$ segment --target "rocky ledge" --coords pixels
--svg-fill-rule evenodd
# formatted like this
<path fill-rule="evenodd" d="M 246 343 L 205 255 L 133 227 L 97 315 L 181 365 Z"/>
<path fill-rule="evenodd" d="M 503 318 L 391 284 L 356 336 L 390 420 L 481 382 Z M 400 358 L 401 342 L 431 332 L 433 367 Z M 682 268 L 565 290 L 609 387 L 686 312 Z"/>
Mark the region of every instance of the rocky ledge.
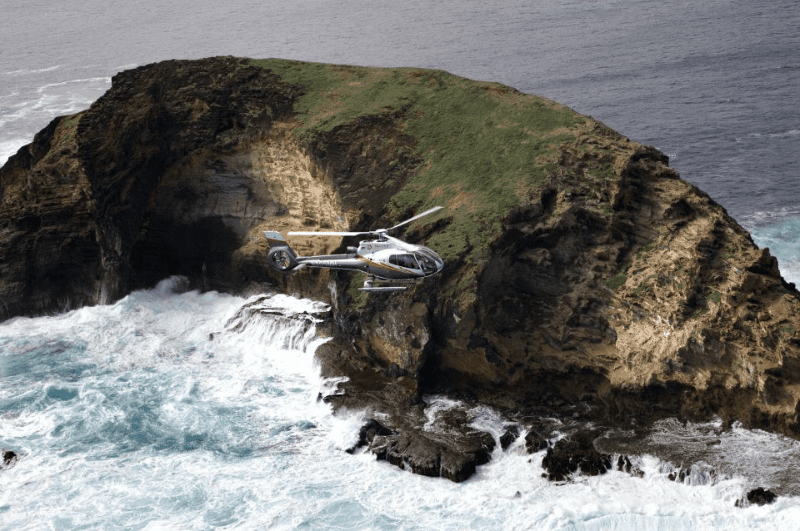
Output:
<path fill-rule="evenodd" d="M 567 418 L 604 428 L 641 426 L 663 417 L 698 420 L 712 417 L 800 437 L 800 302 L 796 288 L 782 279 L 775 259 L 703 192 L 680 179 L 661 152 L 629 140 L 592 119 L 553 102 L 494 83 L 470 81 L 437 70 L 372 68 L 227 57 L 153 64 L 115 75 L 111 89 L 84 112 L 54 120 L 0 169 L 0 285 L 2 318 L 47 313 L 115 300 L 134 289 L 150 287 L 168 275 L 183 275 L 193 288 L 245 293 L 277 291 L 307 296 L 331 305 L 326 332 L 333 338 L 318 351 L 325 376 L 348 376 L 326 400 L 335 407 L 365 410 L 369 419 L 358 446 L 414 472 L 463 480 L 495 451 L 525 433 L 532 452 L 545 448 L 553 430 L 540 419 Z M 283 277 L 266 268 L 264 230 L 362 230 L 389 226 L 436 204 L 446 208 L 403 228 L 400 237 L 435 248 L 445 260 L 444 273 L 403 293 L 368 297 L 357 290 L 363 276 L 314 270 Z M 489 405 L 508 419 L 509 427 L 498 440 L 473 427 L 470 406 Z M 298 238 L 289 242 L 300 255 L 332 252 L 353 242 Z M 579 437 L 574 450 L 587 458 L 565 466 L 598 470 L 614 465 Z M 425 398 L 433 396 L 457 397 L 465 405 L 461 412 L 434 417 Z M 565 476 L 554 466 L 553 479 Z"/>

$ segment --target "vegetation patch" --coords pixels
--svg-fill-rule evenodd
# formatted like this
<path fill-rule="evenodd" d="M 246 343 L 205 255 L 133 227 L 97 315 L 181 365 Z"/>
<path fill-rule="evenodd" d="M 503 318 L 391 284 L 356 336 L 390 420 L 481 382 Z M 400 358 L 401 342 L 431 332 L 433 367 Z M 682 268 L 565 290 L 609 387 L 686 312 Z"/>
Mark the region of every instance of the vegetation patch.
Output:
<path fill-rule="evenodd" d="M 358 310 L 363 310 L 366 305 L 368 297 L 367 293 L 359 290 L 359 288 L 363 287 L 365 281 L 367 277 L 366 273 L 359 272 L 352 275 L 349 286 L 348 293 L 352 302 L 353 307 Z"/>
<path fill-rule="evenodd" d="M 617 180 L 617 175 L 612 164 L 608 163 L 604 163 L 597 168 L 591 171 L 590 175 L 597 181 L 602 181 Z"/>
<path fill-rule="evenodd" d="M 621 287 L 626 284 L 627 278 L 627 272 L 632 264 L 628 263 L 623 269 L 622 273 L 616 275 L 604 280 L 603 283 L 613 291 L 615 291 Z"/>
<path fill-rule="evenodd" d="M 602 203 L 595 208 L 595 210 L 601 214 L 606 216 L 610 216 L 612 214 L 612 210 L 610 204 L 606 203 Z"/>
<path fill-rule="evenodd" d="M 652 275 L 648 277 L 634 290 L 634 294 L 639 295 L 643 292 L 648 291 L 653 291 L 653 286 L 646 285 L 649 281 L 656 277 L 656 275 Z"/>
<path fill-rule="evenodd" d="M 649 243 L 645 245 L 635 254 L 637 260 L 641 260 L 642 259 L 653 249 L 653 243 Z"/>
<path fill-rule="evenodd" d="M 730 246 L 726 246 L 722 254 L 721 255 L 722 259 L 727 260 L 728 260 L 734 257 L 737 250 L 737 248 L 733 245 L 728 245 Z"/>
<path fill-rule="evenodd" d="M 78 124 L 83 113 L 79 113 L 65 119 L 60 126 L 62 129 L 62 135 L 61 142 L 68 142 L 72 140 L 77 129 Z"/>
<path fill-rule="evenodd" d="M 46 162 L 51 160 L 60 151 L 76 138 L 77 128 L 78 124 L 83 113 L 79 113 L 71 116 L 64 117 L 55 132 L 53 141 L 50 149 L 43 159 Z"/>
<path fill-rule="evenodd" d="M 721 300 L 721 294 L 716 291 L 712 291 L 706 296 L 706 300 L 714 303 L 719 304 Z"/>

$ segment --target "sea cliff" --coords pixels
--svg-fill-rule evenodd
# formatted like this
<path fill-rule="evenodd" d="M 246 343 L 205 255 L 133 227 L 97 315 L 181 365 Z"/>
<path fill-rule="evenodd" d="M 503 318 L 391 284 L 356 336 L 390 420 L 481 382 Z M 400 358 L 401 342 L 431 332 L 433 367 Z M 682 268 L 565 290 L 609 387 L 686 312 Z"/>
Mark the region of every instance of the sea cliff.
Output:
<path fill-rule="evenodd" d="M 415 472 L 462 481 L 491 456 L 496 439 L 472 426 L 474 406 L 489 405 L 509 420 L 501 446 L 526 431 L 529 451 L 546 448 L 555 418 L 593 424 L 595 437 L 606 429 L 643 429 L 655 419 L 703 420 L 715 417 L 800 438 L 800 301 L 796 288 L 782 279 L 776 259 L 756 245 L 725 209 L 670 169 L 667 157 L 557 103 L 495 83 L 472 81 L 438 71 L 409 68 L 387 69 L 224 57 L 192 61 L 168 61 L 118 73 L 109 91 L 84 112 L 54 120 L 0 169 L 0 309 L 3 318 L 57 312 L 89 304 L 105 304 L 171 275 L 183 275 L 195 289 L 248 293 L 278 291 L 328 301 L 333 310 L 325 332 L 333 338 L 318 351 L 324 375 L 349 377 L 326 400 L 336 408 L 366 409 L 369 418 L 357 446 Z M 445 208 L 402 229 L 401 238 L 433 248 L 446 260 L 443 273 L 399 294 L 368 296 L 356 289 L 364 280 L 359 274 L 310 271 L 284 276 L 267 268 L 262 230 L 365 230 L 390 226 L 436 204 Z M 328 253 L 355 242 L 302 238 L 289 240 L 299 255 Z M 588 471 L 609 468 L 584 432 L 574 438 Z M 444 408 L 432 397 L 458 397 L 467 408 Z"/>

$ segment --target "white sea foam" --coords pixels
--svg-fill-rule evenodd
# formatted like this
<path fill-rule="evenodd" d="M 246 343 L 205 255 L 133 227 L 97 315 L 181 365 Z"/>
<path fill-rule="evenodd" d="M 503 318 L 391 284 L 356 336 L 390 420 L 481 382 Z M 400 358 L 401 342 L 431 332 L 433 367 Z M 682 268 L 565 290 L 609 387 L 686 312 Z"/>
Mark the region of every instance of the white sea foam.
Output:
<path fill-rule="evenodd" d="M 55 71 L 61 68 L 61 64 L 39 69 L 21 69 L 12 71 L 4 72 L 3 75 L 16 76 L 28 76 L 34 74 L 38 74 Z"/>
<path fill-rule="evenodd" d="M 792 137 L 800 135 L 800 129 L 793 129 L 777 133 L 773 133 L 768 135 L 770 138 L 785 138 Z"/>
<path fill-rule="evenodd" d="M 755 243 L 761 247 L 768 247 L 772 255 L 778 258 L 781 273 L 787 281 L 800 285 L 800 213 L 784 210 L 779 212 L 767 213 L 756 213 L 747 224 Z"/>
<path fill-rule="evenodd" d="M 2 167 L 12 155 L 13 155 L 26 143 L 23 141 L 15 141 L 0 141 L 0 167 Z"/>
<path fill-rule="evenodd" d="M 110 86 L 110 77 L 96 77 L 95 78 L 77 79 L 45 84 L 23 94 L 17 94 L 15 103 L 6 107 L 0 115 L 0 128 L 15 122 L 27 121 L 34 117 L 47 115 L 53 118 L 60 115 L 69 114 L 85 109 Z"/>

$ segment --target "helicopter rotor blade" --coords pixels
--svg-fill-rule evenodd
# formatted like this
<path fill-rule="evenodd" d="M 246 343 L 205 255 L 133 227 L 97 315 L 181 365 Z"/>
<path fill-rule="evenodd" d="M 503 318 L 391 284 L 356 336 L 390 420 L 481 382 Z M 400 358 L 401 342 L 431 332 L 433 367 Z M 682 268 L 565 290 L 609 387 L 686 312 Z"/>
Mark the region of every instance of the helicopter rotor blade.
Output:
<path fill-rule="evenodd" d="M 444 207 L 441 206 L 437 206 L 432 208 L 414 216 L 386 230 L 387 232 L 409 223 L 418 219 L 425 216 L 440 210 Z"/>
<path fill-rule="evenodd" d="M 412 217 L 388 229 L 380 229 L 371 231 L 351 232 L 335 232 L 298 231 L 288 232 L 287 235 L 292 236 L 328 236 L 337 237 L 372 235 L 377 235 L 379 236 L 397 228 L 412 222 L 420 218 L 440 210 L 444 207 L 440 206 L 436 206 Z"/>
<path fill-rule="evenodd" d="M 287 235 L 292 236 L 337 236 L 341 237 L 346 236 L 355 236 L 372 234 L 372 232 L 288 232 Z"/>

